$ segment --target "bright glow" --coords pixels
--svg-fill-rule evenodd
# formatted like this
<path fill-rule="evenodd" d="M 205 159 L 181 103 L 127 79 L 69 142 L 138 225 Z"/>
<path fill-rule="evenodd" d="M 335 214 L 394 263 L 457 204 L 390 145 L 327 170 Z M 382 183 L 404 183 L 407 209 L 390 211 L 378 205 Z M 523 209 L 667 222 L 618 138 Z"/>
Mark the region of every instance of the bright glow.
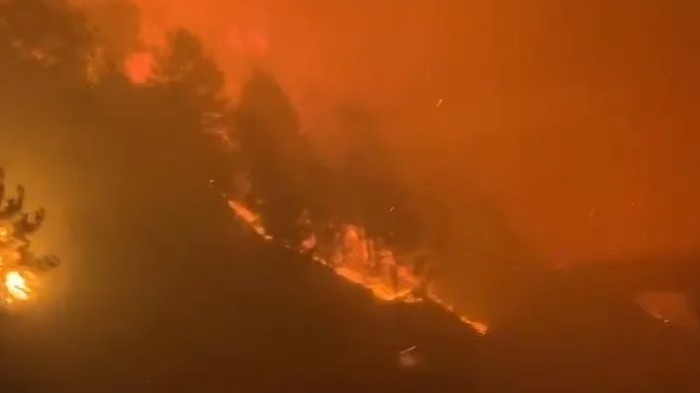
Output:
<path fill-rule="evenodd" d="M 155 60 L 153 54 L 148 52 L 138 52 L 130 55 L 124 62 L 125 73 L 131 82 L 136 85 L 142 85 L 148 82 L 153 77 L 155 64 Z"/>
<path fill-rule="evenodd" d="M 18 301 L 25 301 L 29 299 L 30 291 L 25 278 L 20 272 L 16 271 L 9 271 L 5 276 L 5 286 L 10 297 L 8 300 L 9 302 Z"/>

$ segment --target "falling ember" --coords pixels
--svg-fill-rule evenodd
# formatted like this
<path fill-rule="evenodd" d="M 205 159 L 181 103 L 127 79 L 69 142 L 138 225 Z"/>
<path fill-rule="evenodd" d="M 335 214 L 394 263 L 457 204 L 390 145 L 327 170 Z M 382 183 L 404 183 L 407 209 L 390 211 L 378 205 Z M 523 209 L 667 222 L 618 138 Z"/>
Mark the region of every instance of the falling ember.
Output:
<path fill-rule="evenodd" d="M 317 252 L 313 254 L 312 260 L 329 268 L 336 274 L 347 281 L 363 287 L 369 291 L 375 299 L 387 302 L 397 302 L 409 304 L 425 301 L 431 301 L 453 315 L 480 335 L 486 334 L 488 330 L 488 325 L 475 321 L 455 311 L 454 307 L 444 300 L 433 291 L 429 290 L 423 295 L 419 294 L 427 283 L 425 279 L 418 276 L 409 268 L 398 262 L 401 257 L 396 255 L 390 250 L 377 244 L 374 240 L 367 237 L 363 228 L 353 225 L 344 225 L 336 235 L 337 239 L 331 250 L 330 254 L 324 255 Z M 270 242 L 273 238 L 266 231 L 258 215 L 241 203 L 234 200 L 229 200 L 228 204 L 236 216 L 258 235 Z M 303 240 L 298 252 L 308 251 Z"/>
<path fill-rule="evenodd" d="M 31 291 L 28 286 L 25 278 L 20 272 L 16 271 L 11 271 L 7 273 L 6 272 L 4 281 L 5 287 L 9 296 L 5 299 L 8 303 L 12 303 L 16 301 L 24 301 L 28 300 Z"/>
<path fill-rule="evenodd" d="M 30 243 L 28 236 L 41 227 L 44 221 L 45 213 L 44 209 L 39 209 L 33 213 L 23 213 L 22 208 L 24 203 L 25 191 L 24 187 L 17 185 L 14 205 L 8 201 L 3 205 L 3 214 L 7 221 L 0 225 L 0 301 L 9 305 L 19 302 L 24 302 L 32 299 L 34 291 L 32 287 L 38 280 L 37 274 L 44 272 L 58 265 L 61 261 L 54 256 L 38 256 L 29 250 Z M 0 186 L 4 186 L 3 182 L 4 178 L 0 177 Z M 19 219 L 14 218 L 19 215 Z"/>

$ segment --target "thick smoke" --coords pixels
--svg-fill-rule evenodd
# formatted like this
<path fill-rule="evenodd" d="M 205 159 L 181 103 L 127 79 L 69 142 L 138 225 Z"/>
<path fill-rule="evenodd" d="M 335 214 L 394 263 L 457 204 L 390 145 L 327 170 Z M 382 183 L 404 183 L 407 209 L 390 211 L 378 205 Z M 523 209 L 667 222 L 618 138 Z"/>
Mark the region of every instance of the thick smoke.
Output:
<path fill-rule="evenodd" d="M 472 0 L 354 2 L 300 1 L 211 1 L 205 2 L 142 0 L 138 2 L 148 37 L 155 30 L 184 25 L 197 33 L 228 75 L 230 96 L 237 97 L 253 63 L 263 63 L 284 88 L 301 117 L 303 130 L 330 152 L 349 128 L 336 113 L 344 101 L 365 107 L 377 120 L 377 130 L 389 136 L 389 149 L 400 156 L 399 171 L 416 190 L 443 195 L 456 215 L 469 216 L 460 208 L 462 200 L 486 198 L 517 237 L 541 254 L 548 265 L 597 260 L 638 259 L 667 254 L 692 254 L 696 251 L 698 211 L 691 206 L 697 197 L 696 178 L 685 169 L 695 167 L 698 142 L 691 131 L 699 119 L 689 110 L 697 99 L 696 55 L 692 47 L 699 35 L 689 16 L 697 13 L 697 5 L 691 1 L 639 5 L 632 10 L 627 2 L 586 1 L 560 2 L 537 0 L 521 2 Z"/>
<path fill-rule="evenodd" d="M 64 382 L 65 392 L 88 383 L 83 377 L 90 374 L 116 391 L 144 389 L 152 378 L 162 390 L 176 390 L 172 369 L 183 369 L 182 352 L 212 350 L 225 344 L 216 337 L 226 337 L 230 353 L 219 353 L 196 370 L 212 378 L 228 378 L 231 358 L 254 376 L 260 358 L 238 359 L 236 345 L 279 365 L 274 370 L 305 371 L 286 366 L 296 353 L 275 354 L 291 345 L 265 333 L 264 351 L 251 350 L 252 325 L 279 334 L 280 321 L 320 333 L 326 321 L 310 322 L 270 301 L 229 315 L 232 297 L 239 305 L 261 297 L 249 295 L 254 285 L 308 301 L 314 298 L 294 281 L 250 264 L 231 264 L 231 260 L 255 260 L 237 238 L 230 212 L 207 180 L 213 180 L 233 194 L 243 182 L 236 174 L 251 173 L 252 186 L 262 195 L 261 208 L 274 232 L 290 237 L 294 220 L 307 207 L 323 220 L 359 222 L 371 231 L 400 233 L 394 245 L 414 247 L 424 241 L 441 256 L 437 279 L 463 308 L 478 310 L 497 321 L 520 317 L 547 340 L 514 340 L 528 348 L 517 353 L 566 352 L 570 337 L 562 337 L 562 348 L 538 344 L 549 343 L 552 325 L 571 333 L 594 328 L 601 338 L 617 305 L 607 303 L 610 294 L 623 297 L 642 284 L 651 290 L 697 285 L 697 276 L 663 270 L 677 255 L 693 254 L 697 232 L 697 137 L 689 130 L 698 122 L 690 107 L 698 98 L 691 5 L 638 5 L 635 12 L 609 2 L 140 2 L 138 8 L 117 2 L 82 2 L 89 10 L 85 15 L 50 1 L 0 1 L 0 78 L 5 93 L 0 98 L 1 161 L 53 213 L 44 244 L 70 262 L 62 268 L 67 281 L 54 287 L 57 311 L 38 313 L 33 323 L 17 323 L 4 330 L 13 338 L 2 351 L 18 361 L 0 372 L 35 381 L 29 391 L 57 390 L 50 381 Z M 625 265 L 554 277 L 546 268 L 572 262 L 637 260 L 660 254 L 655 271 Z M 211 313 L 256 320 L 240 330 L 209 324 Z M 395 227 L 386 227 L 382 214 L 395 208 L 407 214 Z M 217 334 L 190 336 L 193 322 Z M 149 350 L 133 351 L 145 335 L 153 346 Z M 201 307 L 214 291 L 218 307 Z M 579 345 L 608 349 L 607 341 Z M 128 363 L 140 373 L 111 366 Z M 661 285 L 649 276 L 672 277 Z M 36 369 L 51 370 L 31 379 Z M 203 379 L 191 377 L 192 389 Z"/>
<path fill-rule="evenodd" d="M 657 259 L 691 256 L 696 252 L 695 172 L 683 169 L 694 167 L 696 140 L 689 130 L 697 121 L 688 109 L 696 99 L 691 65 L 697 61 L 687 46 L 697 35 L 685 15 L 691 15 L 693 5 L 682 1 L 664 6 L 644 6 L 633 14 L 620 5 L 594 2 L 562 4 L 540 1 L 510 5 L 494 2 L 387 2 L 373 7 L 309 1 L 290 5 L 284 2 L 161 2 L 143 0 L 134 6 L 118 1 L 83 1 L 90 23 L 117 68 L 128 68 L 129 55 L 156 45 L 167 41 L 168 32 L 179 25 L 190 28 L 203 38 L 202 52 L 213 55 L 226 74 L 228 96 L 239 103 L 244 85 L 258 65 L 269 71 L 299 117 L 296 132 L 303 133 L 313 148 L 312 154 L 335 168 L 345 166 L 351 144 L 372 139 L 385 140 L 371 155 L 391 161 L 391 175 L 384 175 L 379 183 L 401 182 L 402 192 L 415 196 L 425 215 L 448 216 L 442 236 L 452 256 L 444 261 L 447 276 L 456 277 L 455 287 L 476 288 L 469 280 L 500 290 L 501 285 L 482 277 L 513 276 L 502 269 L 518 271 L 533 265 L 562 267 L 578 262 Z M 302 165 L 303 158 L 293 157 L 283 165 Z"/>
<path fill-rule="evenodd" d="M 699 35 L 688 18 L 697 6 L 687 0 L 661 5 L 646 4 L 631 12 L 623 2 L 554 2 L 432 1 L 360 3 L 305 1 L 214 1 L 206 2 L 137 0 L 142 44 L 159 46 L 168 31 L 183 25 L 202 38 L 204 52 L 212 55 L 226 75 L 226 93 L 233 102 L 240 102 L 249 77 L 260 67 L 268 71 L 298 113 L 299 130 L 325 164 L 336 168 L 345 166 L 351 144 L 371 138 L 385 141 L 372 154 L 391 162 L 392 170 L 382 182 L 395 182 L 421 206 L 422 215 L 451 218 L 436 225 L 442 226 L 444 275 L 455 280 L 451 285 L 457 293 L 472 291 L 477 303 L 503 292 L 503 281 L 527 287 L 540 280 L 540 267 L 557 268 L 594 262 L 678 260 L 696 255 L 698 210 L 692 207 L 699 192 L 694 171 L 698 141 L 690 131 L 698 119 L 689 111 L 698 91 L 692 65 L 699 61 L 689 46 Z M 112 1 L 84 1 L 98 27 L 111 32 L 110 9 L 129 9 Z M 110 34 L 132 43 L 133 31 L 128 34 Z M 297 156 L 286 165 L 303 165 Z"/>

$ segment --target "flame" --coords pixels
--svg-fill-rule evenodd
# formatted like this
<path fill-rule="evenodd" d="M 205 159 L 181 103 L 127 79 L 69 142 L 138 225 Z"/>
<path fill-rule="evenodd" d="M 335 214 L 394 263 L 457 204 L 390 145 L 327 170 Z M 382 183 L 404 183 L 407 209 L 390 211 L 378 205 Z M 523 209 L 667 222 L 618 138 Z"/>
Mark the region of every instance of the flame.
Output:
<path fill-rule="evenodd" d="M 141 85 L 145 84 L 154 77 L 155 60 L 154 55 L 150 52 L 143 52 L 139 52 L 133 53 L 125 60 L 123 65 L 124 67 L 125 73 L 131 82 L 136 85 Z"/>
<path fill-rule="evenodd" d="M 454 307 L 431 289 L 421 297 L 418 293 L 420 288 L 426 284 L 425 279 L 418 276 L 409 268 L 399 263 L 400 256 L 396 256 L 393 251 L 366 236 L 364 229 L 355 225 L 343 225 L 337 233 L 334 243 L 326 252 L 315 252 L 312 257 L 315 262 L 330 268 L 333 272 L 347 281 L 366 288 L 376 299 L 386 302 L 417 303 L 424 301 L 431 301 L 453 315 L 480 335 L 485 335 L 488 330 L 488 325 L 470 318 L 457 312 Z M 268 241 L 274 240 L 266 231 L 258 215 L 243 204 L 234 200 L 229 200 L 228 204 L 236 216 L 257 234 Z M 302 241 L 298 251 L 308 251 L 310 244 L 317 245 L 316 235 L 312 234 L 306 239 Z"/>
<path fill-rule="evenodd" d="M 4 301 L 8 304 L 12 304 L 18 302 L 23 302 L 30 299 L 32 292 L 29 282 L 34 279 L 30 271 L 26 271 L 23 269 L 19 270 L 18 266 L 22 257 L 17 251 L 11 250 L 4 250 L 0 249 L 0 278 L 2 278 L 2 285 L 0 285 L 0 301 Z"/>
<path fill-rule="evenodd" d="M 5 299 L 9 303 L 13 303 L 16 301 L 28 301 L 31 291 L 27 284 L 26 278 L 18 271 L 12 270 L 5 274 L 4 281 L 5 287 L 9 296 Z"/>
<path fill-rule="evenodd" d="M 229 200 L 228 203 L 229 207 L 232 209 L 236 216 L 249 226 L 255 233 L 262 237 L 266 240 L 272 240 L 272 236 L 268 235 L 263 225 L 262 224 L 258 215 L 244 205 L 240 203 L 233 200 Z"/>

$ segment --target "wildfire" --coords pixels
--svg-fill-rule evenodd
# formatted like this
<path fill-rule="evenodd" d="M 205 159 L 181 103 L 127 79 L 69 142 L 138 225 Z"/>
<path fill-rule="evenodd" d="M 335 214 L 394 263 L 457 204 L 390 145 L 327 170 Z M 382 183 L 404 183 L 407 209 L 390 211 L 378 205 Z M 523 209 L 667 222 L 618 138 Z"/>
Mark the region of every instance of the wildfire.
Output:
<path fill-rule="evenodd" d="M 376 299 L 387 302 L 416 303 L 429 300 L 452 314 L 479 334 L 487 334 L 488 326 L 458 313 L 455 308 L 430 289 L 423 291 L 427 286 L 426 279 L 418 276 L 411 269 L 399 262 L 401 256 L 395 255 L 393 251 L 367 236 L 363 228 L 353 225 L 343 225 L 335 234 L 335 238 L 325 250 L 321 246 L 313 255 L 312 260 L 329 268 L 336 274 L 346 280 L 367 289 Z M 228 203 L 235 215 L 255 233 L 268 241 L 273 239 L 266 231 L 258 215 L 241 203 L 230 199 Z M 316 237 L 312 233 L 308 239 L 302 240 L 298 251 L 308 251 L 307 243 L 316 245 Z"/>
<path fill-rule="evenodd" d="M 260 220 L 259 216 L 252 211 L 244 205 L 233 200 L 228 201 L 229 206 L 233 211 L 239 219 L 240 219 L 245 223 L 257 234 L 262 237 L 266 240 L 272 240 L 272 237 L 266 233 L 266 231 Z"/>

